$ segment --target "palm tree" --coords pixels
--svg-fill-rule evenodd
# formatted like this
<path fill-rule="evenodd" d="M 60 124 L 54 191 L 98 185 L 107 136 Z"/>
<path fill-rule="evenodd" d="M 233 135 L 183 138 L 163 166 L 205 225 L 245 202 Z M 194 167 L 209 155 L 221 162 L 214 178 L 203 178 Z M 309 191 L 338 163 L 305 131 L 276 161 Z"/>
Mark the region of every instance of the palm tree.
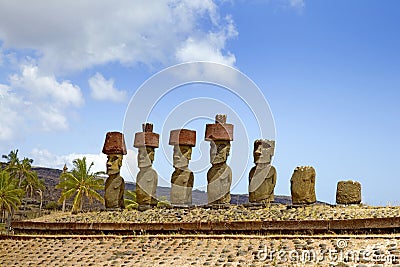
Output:
<path fill-rule="evenodd" d="M 5 212 L 9 213 L 8 214 L 8 219 L 6 225 L 6 229 L 9 229 L 14 211 L 21 203 L 21 199 L 24 193 L 24 191 L 18 188 L 16 180 L 12 179 L 10 175 L 7 171 L 3 170 L 4 171 L 0 171 L 0 211 L 2 215 L 2 219 L 4 219 Z"/>
<path fill-rule="evenodd" d="M 14 151 L 12 151 L 7 155 L 2 155 L 3 159 L 7 159 L 7 165 L 5 169 L 6 170 L 10 173 L 11 177 L 18 180 L 18 188 L 21 188 L 23 182 L 28 179 L 30 180 L 29 183 L 31 185 L 35 184 L 39 184 L 38 179 L 37 173 L 33 171 L 32 172 L 31 166 L 32 168 L 33 159 L 26 158 L 26 156 L 23 160 L 19 160 L 18 155 L 18 149 Z M 30 188 L 30 192 L 33 192 L 33 188 Z"/>
<path fill-rule="evenodd" d="M 92 204 L 93 198 L 103 203 L 104 203 L 104 199 L 101 196 L 96 190 L 104 190 L 104 183 L 102 179 L 98 179 L 96 176 L 103 172 L 92 173 L 90 170 L 94 164 L 93 161 L 87 169 L 86 158 L 87 157 L 83 157 L 83 159 L 76 159 L 73 161 L 74 169 L 70 172 L 61 173 L 60 177 L 60 181 L 56 188 L 58 189 L 62 189 L 62 193 L 59 201 L 60 205 L 64 199 L 69 199 L 74 196 L 72 208 L 72 213 L 76 213 L 82 210 L 84 195 L 90 201 L 88 202 Z"/>
<path fill-rule="evenodd" d="M 7 160 L 8 168 L 12 168 L 19 163 L 18 154 L 18 149 L 14 151 L 12 151 L 7 155 L 2 155 L 2 159 L 3 158 Z"/>
<path fill-rule="evenodd" d="M 30 159 L 25 157 L 19 164 L 18 167 L 16 174 L 18 175 L 19 183 L 19 187 L 21 187 L 23 182 L 29 179 L 31 184 L 37 184 L 38 182 L 37 183 L 38 178 L 37 173 L 31 170 L 31 164 L 33 163 L 33 159 Z"/>
<path fill-rule="evenodd" d="M 25 190 L 26 197 L 32 198 L 35 189 L 45 189 L 44 181 L 40 180 L 36 172 L 31 169 L 32 167 L 33 159 L 26 158 L 26 157 L 21 160 L 18 158 L 18 149 L 12 151 L 7 155 L 2 155 L 3 158 L 7 160 L 7 165 L 4 169 L 10 174 L 11 178 L 18 182 L 18 188 L 21 188 Z M 26 209 L 27 202 L 25 198 L 25 200 L 24 212 Z"/>
<path fill-rule="evenodd" d="M 129 210 L 133 209 L 137 209 L 138 207 L 138 203 L 136 201 L 136 193 L 135 191 L 127 190 L 125 192 L 125 196 L 126 198 L 124 200 L 125 208 Z"/>
<path fill-rule="evenodd" d="M 11 176 L 11 178 L 16 178 L 16 174 L 20 164 L 20 161 L 18 157 L 18 149 L 14 150 L 13 150 L 7 155 L 2 155 L 2 159 L 3 158 L 7 160 L 6 165 L 7 166 L 3 169 L 9 172 Z"/>
<path fill-rule="evenodd" d="M 40 216 L 42 212 L 43 200 L 43 190 L 41 189 L 39 189 L 36 191 L 40 197 L 40 201 L 39 212 Z"/>
<path fill-rule="evenodd" d="M 32 198 L 34 191 L 38 189 L 45 189 L 44 181 L 43 180 L 38 178 L 38 176 L 36 172 L 32 172 L 28 173 L 22 183 L 22 187 L 25 191 L 26 192 L 26 196 Z"/>
<path fill-rule="evenodd" d="M 27 202 L 27 198 L 32 198 L 35 191 L 41 198 L 41 202 L 42 200 L 42 195 L 43 191 L 45 188 L 44 180 L 38 178 L 38 176 L 36 172 L 28 172 L 26 176 L 22 183 L 22 188 L 24 189 L 26 198 L 25 199 L 24 211 L 26 210 Z"/>

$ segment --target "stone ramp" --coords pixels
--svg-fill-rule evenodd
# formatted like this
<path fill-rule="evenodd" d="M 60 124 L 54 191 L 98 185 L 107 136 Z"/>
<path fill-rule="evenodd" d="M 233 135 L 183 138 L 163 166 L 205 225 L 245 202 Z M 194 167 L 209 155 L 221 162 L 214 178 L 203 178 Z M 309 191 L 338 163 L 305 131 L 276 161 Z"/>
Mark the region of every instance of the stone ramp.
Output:
<path fill-rule="evenodd" d="M 376 236 L 345 236 L 331 235 L 309 236 L 262 236 L 198 235 L 184 236 L 180 235 L 132 236 L 86 236 L 72 235 L 68 236 L 1 236 L 0 241 L 0 266 L 166 266 L 305 266 L 377 266 L 374 264 L 385 264 L 389 266 L 399 263 L 399 251 L 400 235 Z M 368 252 L 367 256 L 360 256 L 363 252 Z"/>
<path fill-rule="evenodd" d="M 82 223 L 44 222 L 21 221 L 12 223 L 12 227 L 15 233 L 53 233 L 76 234 L 139 234 L 143 233 L 154 234 L 184 233 L 187 234 L 193 233 L 216 234 L 252 234 L 256 233 L 265 234 L 281 233 L 279 234 L 314 233 L 400 233 L 400 217 L 393 217 L 391 218 L 375 218 L 355 219 L 333 220 L 266 221 L 244 221 L 198 222 L 175 222 L 153 223 Z"/>

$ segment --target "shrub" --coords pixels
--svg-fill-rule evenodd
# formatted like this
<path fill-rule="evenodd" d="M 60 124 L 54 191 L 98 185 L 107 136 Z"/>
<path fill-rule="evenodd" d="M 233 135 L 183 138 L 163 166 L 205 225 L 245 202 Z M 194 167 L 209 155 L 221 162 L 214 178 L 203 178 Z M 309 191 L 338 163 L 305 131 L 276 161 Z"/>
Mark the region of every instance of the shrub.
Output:
<path fill-rule="evenodd" d="M 53 201 L 49 201 L 45 206 L 45 209 L 48 210 L 59 210 L 61 207 L 57 202 Z"/>
<path fill-rule="evenodd" d="M 157 207 L 170 207 L 171 205 L 166 196 L 161 196 L 158 201 L 157 203 Z"/>

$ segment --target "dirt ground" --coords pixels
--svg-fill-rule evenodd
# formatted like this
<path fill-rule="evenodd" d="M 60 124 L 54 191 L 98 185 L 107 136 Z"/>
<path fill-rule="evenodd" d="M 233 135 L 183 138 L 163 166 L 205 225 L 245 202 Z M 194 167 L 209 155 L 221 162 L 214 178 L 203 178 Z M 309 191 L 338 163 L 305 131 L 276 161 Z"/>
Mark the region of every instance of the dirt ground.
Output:
<path fill-rule="evenodd" d="M 400 235 L 373 236 L 237 236 L 168 235 L 164 236 L 37 236 L 0 239 L 0 266 L 147 266 L 276 266 L 398 266 Z"/>

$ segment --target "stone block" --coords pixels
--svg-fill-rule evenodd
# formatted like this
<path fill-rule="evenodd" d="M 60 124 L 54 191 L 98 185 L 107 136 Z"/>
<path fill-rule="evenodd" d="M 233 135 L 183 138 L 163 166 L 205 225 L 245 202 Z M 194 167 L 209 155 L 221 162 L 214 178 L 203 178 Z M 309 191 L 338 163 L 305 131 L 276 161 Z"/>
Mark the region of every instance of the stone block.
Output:
<path fill-rule="evenodd" d="M 315 185 L 316 173 L 314 168 L 310 166 L 301 166 L 296 168 L 293 173 L 291 179 L 291 188 L 292 204 L 312 204 L 316 202 Z"/>
<path fill-rule="evenodd" d="M 208 141 L 214 141 L 218 140 L 225 141 L 232 141 L 233 139 L 233 132 L 234 128 L 232 124 L 227 124 L 226 121 L 226 115 L 217 114 L 215 119 L 215 123 L 213 124 L 206 124 L 205 140 Z"/>
<path fill-rule="evenodd" d="M 170 132 L 169 145 L 187 145 L 192 147 L 196 145 L 196 131 L 187 129 L 177 129 L 175 130 L 171 130 Z"/>
<path fill-rule="evenodd" d="M 105 154 L 121 154 L 126 155 L 127 153 L 124 137 L 123 133 L 117 132 L 107 132 L 106 137 L 104 145 L 102 151 Z"/>
<path fill-rule="evenodd" d="M 142 125 L 143 131 L 144 132 L 141 132 L 135 133 L 134 143 L 134 147 L 137 148 L 146 146 L 147 147 L 159 148 L 159 134 L 151 132 L 153 131 L 153 125 L 149 123 L 146 123 Z"/>
<path fill-rule="evenodd" d="M 355 181 L 339 181 L 337 185 L 336 198 L 336 203 L 339 204 L 360 204 L 361 202 L 361 185 L 359 182 Z"/>

